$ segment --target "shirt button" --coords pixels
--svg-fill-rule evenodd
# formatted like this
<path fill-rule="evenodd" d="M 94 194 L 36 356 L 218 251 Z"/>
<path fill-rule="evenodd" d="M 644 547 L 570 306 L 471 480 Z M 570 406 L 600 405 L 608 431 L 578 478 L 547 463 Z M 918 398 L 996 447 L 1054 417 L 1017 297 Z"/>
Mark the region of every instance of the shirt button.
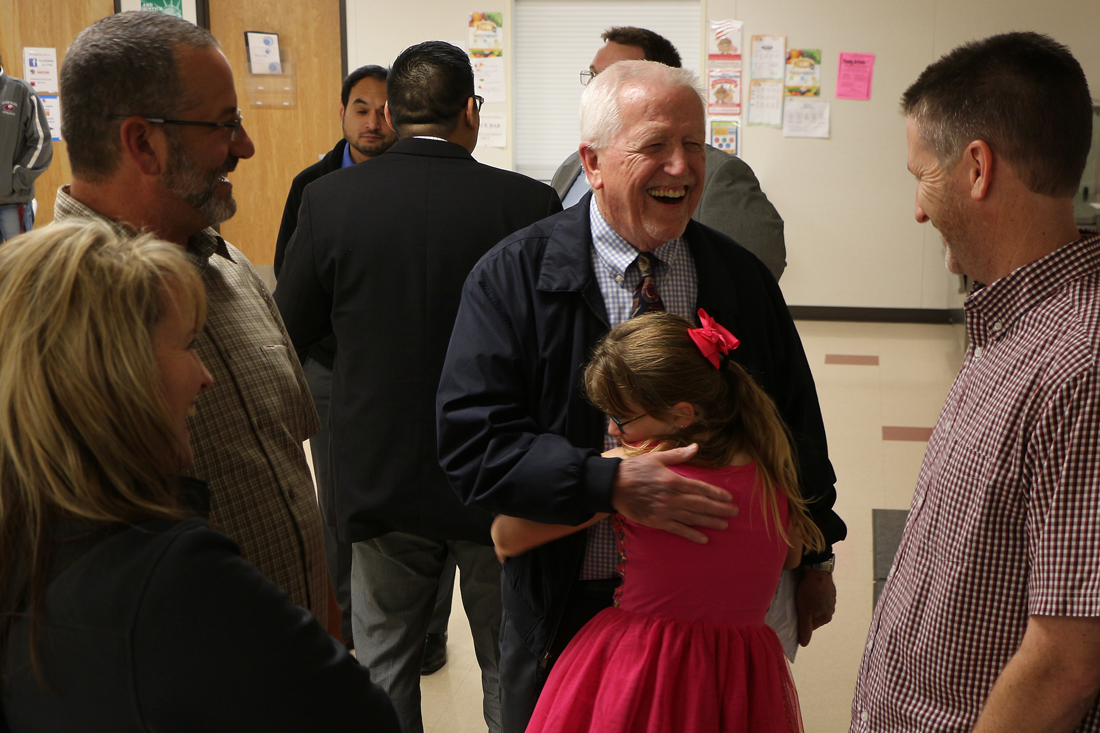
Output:
<path fill-rule="evenodd" d="M 620 275 L 619 275 L 615 277 L 615 279 L 616 283 L 621 284 L 624 282 L 624 277 Z"/>
<path fill-rule="evenodd" d="M 983 348 L 979 346 L 975 348 L 975 358 L 979 358 L 982 356 L 983 352 Z"/>
<path fill-rule="evenodd" d="M 992 330 L 995 332 L 1000 332 L 1003 328 L 1002 322 L 998 320 L 992 324 Z"/>
<path fill-rule="evenodd" d="M 866 711 L 862 711 L 860 715 L 860 719 L 862 723 L 867 723 L 869 719 L 869 715 Z"/>
<path fill-rule="evenodd" d="M 867 651 L 871 651 L 873 648 L 873 639 L 869 639 L 867 643 L 866 648 Z"/>

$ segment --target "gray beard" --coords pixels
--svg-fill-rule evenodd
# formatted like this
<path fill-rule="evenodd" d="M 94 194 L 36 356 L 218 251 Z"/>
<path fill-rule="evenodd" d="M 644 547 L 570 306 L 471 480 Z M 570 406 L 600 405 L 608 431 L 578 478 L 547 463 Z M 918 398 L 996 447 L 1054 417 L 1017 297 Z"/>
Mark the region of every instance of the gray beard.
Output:
<path fill-rule="evenodd" d="M 232 195 L 224 199 L 218 195 L 218 185 L 220 181 L 236 163 L 237 159 L 231 157 L 221 169 L 209 174 L 205 174 L 196 169 L 188 157 L 182 143 L 172 138 L 170 144 L 171 157 L 163 178 L 164 187 L 188 204 L 213 226 L 228 220 L 236 213 L 237 205 Z"/>

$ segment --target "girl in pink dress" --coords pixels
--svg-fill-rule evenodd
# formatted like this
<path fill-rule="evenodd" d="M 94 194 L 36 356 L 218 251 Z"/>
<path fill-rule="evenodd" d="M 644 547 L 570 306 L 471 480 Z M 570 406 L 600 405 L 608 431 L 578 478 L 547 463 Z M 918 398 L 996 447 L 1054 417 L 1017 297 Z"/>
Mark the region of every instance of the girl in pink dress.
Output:
<path fill-rule="evenodd" d="M 528 733 L 662 733 L 675 730 L 696 733 L 790 733 L 803 731 L 796 693 L 781 643 L 763 620 L 784 568 L 798 566 L 804 544 L 815 550 L 824 544 L 819 530 L 809 521 L 800 494 L 786 431 L 772 401 L 727 354 L 739 341 L 700 309 L 701 329 L 668 312 L 642 315 L 614 328 L 597 348 L 584 374 L 588 399 L 610 417 L 609 430 L 623 445 L 604 454 L 614 458 L 698 443 L 696 457 L 671 469 L 730 491 L 739 513 L 724 531 L 699 528 L 710 540 L 701 545 L 667 532 L 638 525 L 616 513 L 614 519 L 623 580 L 613 606 L 600 612 L 572 639 L 551 672 L 528 727 Z M 498 515 L 492 530 L 499 556 L 512 556 L 584 528 L 607 515 L 597 515 L 581 526 L 550 525 Z"/>

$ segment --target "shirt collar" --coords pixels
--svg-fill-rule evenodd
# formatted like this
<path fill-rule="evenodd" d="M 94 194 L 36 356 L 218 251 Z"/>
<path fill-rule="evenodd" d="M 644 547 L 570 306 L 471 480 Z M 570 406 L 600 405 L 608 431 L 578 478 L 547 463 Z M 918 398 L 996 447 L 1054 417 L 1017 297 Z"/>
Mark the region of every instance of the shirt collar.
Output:
<path fill-rule="evenodd" d="M 623 275 L 634 262 L 640 251 L 612 229 L 600 212 L 594 194 L 591 199 L 589 212 L 594 249 L 597 257 L 608 269 L 617 275 Z M 661 264 L 658 270 L 658 275 L 668 271 L 683 254 L 686 250 L 686 242 L 682 236 L 669 241 L 652 251 Z"/>
<path fill-rule="evenodd" d="M 1038 303 L 1046 299 L 1073 280 L 1100 269 L 1100 233 L 1094 230 L 1081 229 L 1079 239 L 973 292 L 964 303 L 967 320 L 968 338 L 979 346 L 1006 333 L 1016 321 Z"/>
<path fill-rule="evenodd" d="M 342 158 L 341 168 L 345 168 L 354 165 L 355 163 L 350 153 L 351 147 L 350 143 L 345 144 Z"/>
<path fill-rule="evenodd" d="M 70 195 L 68 185 L 63 185 L 58 189 L 55 205 L 55 220 L 62 221 L 81 219 L 103 221 L 120 237 L 129 238 L 136 236 L 135 230 L 127 224 L 109 219 L 78 201 Z M 231 259 L 226 243 L 213 228 L 207 228 L 194 234 L 189 238 L 186 250 L 187 256 L 200 271 L 204 270 L 209 259 L 215 253 L 226 259 Z"/>

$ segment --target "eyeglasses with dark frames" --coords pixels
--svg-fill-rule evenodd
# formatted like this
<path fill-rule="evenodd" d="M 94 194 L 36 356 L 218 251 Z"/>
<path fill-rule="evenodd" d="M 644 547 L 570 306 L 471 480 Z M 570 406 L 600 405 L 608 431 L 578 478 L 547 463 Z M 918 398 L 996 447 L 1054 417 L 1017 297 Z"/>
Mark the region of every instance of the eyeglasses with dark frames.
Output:
<path fill-rule="evenodd" d="M 114 115 L 112 119 L 118 119 L 122 120 L 127 119 L 132 116 L 137 116 L 151 123 L 157 124 L 172 125 L 200 126 L 207 127 L 225 128 L 230 130 L 230 142 L 235 141 L 236 135 L 243 125 L 243 116 L 238 109 L 235 119 L 227 122 L 212 122 L 183 120 L 149 117 L 141 115 Z"/>
<path fill-rule="evenodd" d="M 597 72 L 590 70 L 585 70 L 580 72 L 580 82 L 583 86 L 587 86 L 590 82 L 597 74 Z"/>
<path fill-rule="evenodd" d="M 625 426 L 647 415 L 647 413 L 643 413 L 633 418 L 622 420 L 616 416 L 608 413 L 609 419 L 616 424 L 620 432 L 625 432 Z"/>

